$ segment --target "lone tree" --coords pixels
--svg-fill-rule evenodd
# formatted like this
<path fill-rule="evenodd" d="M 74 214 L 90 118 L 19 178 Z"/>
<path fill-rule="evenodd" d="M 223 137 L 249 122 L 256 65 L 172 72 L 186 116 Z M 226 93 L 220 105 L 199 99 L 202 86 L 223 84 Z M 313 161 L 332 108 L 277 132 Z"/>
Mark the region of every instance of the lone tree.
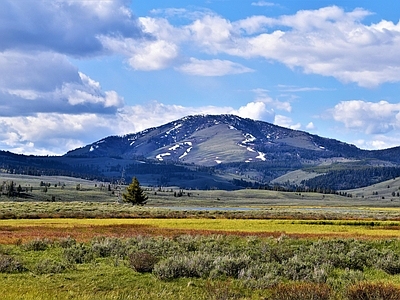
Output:
<path fill-rule="evenodd" d="M 135 177 L 132 178 L 132 183 L 126 188 L 126 192 L 122 194 L 123 200 L 125 202 L 130 203 L 133 205 L 145 205 L 148 198 L 141 187 L 140 186 L 138 179 Z"/>

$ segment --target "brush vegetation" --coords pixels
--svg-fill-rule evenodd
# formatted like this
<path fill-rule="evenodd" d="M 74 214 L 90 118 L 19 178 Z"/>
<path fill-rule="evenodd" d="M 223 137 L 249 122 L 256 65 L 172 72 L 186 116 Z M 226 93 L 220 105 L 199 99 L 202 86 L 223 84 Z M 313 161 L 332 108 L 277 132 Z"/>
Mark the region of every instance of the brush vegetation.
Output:
<path fill-rule="evenodd" d="M 16 195 L 0 195 L 0 287 L 1 299 L 230 299 L 297 299 L 357 300 L 362 299 L 400 299 L 400 216 L 397 197 L 376 197 L 375 193 L 389 195 L 397 188 L 395 180 L 352 193 L 346 190 L 346 196 L 311 193 L 292 193 L 260 190 L 214 191 L 183 190 L 176 187 L 160 188 L 149 187 L 144 190 L 149 198 L 146 206 L 134 206 L 120 202 L 124 186 L 62 177 L 35 177 L 7 175 L 3 182 L 15 184 Z M 373 196 L 367 196 L 373 190 Z"/>
<path fill-rule="evenodd" d="M 142 236 L 131 238 L 98 237 L 86 242 L 80 242 L 72 238 L 50 239 L 44 238 L 11 245 L 3 245 L 0 249 L 0 291 L 3 299 L 193 299 L 395 299 L 400 298 L 400 240 L 384 240 L 364 241 L 352 239 L 294 239 L 284 236 L 273 238 L 243 237 L 219 235 L 181 235 L 173 238 Z"/>

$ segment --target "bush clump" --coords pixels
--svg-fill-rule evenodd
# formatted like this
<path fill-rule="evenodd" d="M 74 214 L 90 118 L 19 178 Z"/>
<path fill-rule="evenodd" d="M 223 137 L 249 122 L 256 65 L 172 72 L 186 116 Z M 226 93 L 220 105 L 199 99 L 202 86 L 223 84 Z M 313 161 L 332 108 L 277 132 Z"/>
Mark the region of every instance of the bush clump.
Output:
<path fill-rule="evenodd" d="M 19 273 L 25 271 L 26 269 L 20 261 L 13 257 L 8 255 L 0 255 L 0 273 Z"/>
<path fill-rule="evenodd" d="M 201 253 L 194 253 L 186 256 L 184 255 L 175 256 L 167 258 L 161 261 L 154 266 L 153 274 L 158 278 L 163 280 L 167 280 L 184 277 L 195 277 L 199 278 L 202 277 L 204 278 L 209 276 L 211 271 L 213 267 L 213 259 L 210 255 Z"/>
<path fill-rule="evenodd" d="M 35 239 L 31 241 L 30 241 L 23 245 L 23 248 L 27 251 L 43 251 L 47 249 L 52 245 L 52 241 L 48 239 Z"/>
<path fill-rule="evenodd" d="M 130 254 L 128 260 L 129 258 L 129 265 L 135 270 L 140 273 L 151 272 L 153 271 L 155 265 L 158 261 L 158 258 L 149 252 L 147 251 L 139 251 Z"/>
<path fill-rule="evenodd" d="M 46 274 L 53 274 L 60 273 L 64 272 L 67 268 L 67 266 L 65 263 L 49 259 L 45 259 L 40 261 L 33 267 L 32 272 L 39 275 Z"/>
<path fill-rule="evenodd" d="M 78 243 L 68 248 L 65 248 L 63 254 L 64 254 L 64 258 L 68 264 L 80 264 L 89 262 L 93 260 L 94 258 L 94 254 L 90 246 L 86 245 L 82 243 Z"/>
<path fill-rule="evenodd" d="M 389 274 L 392 275 L 400 274 L 400 256 L 396 253 L 391 250 L 387 250 L 378 260 L 376 264 L 376 266 L 384 271 Z"/>

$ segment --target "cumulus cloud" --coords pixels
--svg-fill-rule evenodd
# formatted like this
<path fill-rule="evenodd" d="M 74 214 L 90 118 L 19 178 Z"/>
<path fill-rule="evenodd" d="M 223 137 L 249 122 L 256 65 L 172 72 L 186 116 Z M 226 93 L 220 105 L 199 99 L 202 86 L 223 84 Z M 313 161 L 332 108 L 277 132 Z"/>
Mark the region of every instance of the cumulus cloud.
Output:
<path fill-rule="evenodd" d="M 240 107 L 237 111 L 232 113 L 245 118 L 249 118 L 258 120 L 262 120 L 270 122 L 273 122 L 274 116 L 275 118 L 275 113 L 273 109 L 268 109 L 265 103 L 263 102 L 250 102 L 244 106 Z"/>
<path fill-rule="evenodd" d="M 291 68 L 300 68 L 306 73 L 332 76 L 343 82 L 354 82 L 363 87 L 373 87 L 386 82 L 398 82 L 400 73 L 400 59 L 396 51 L 400 46 L 400 22 L 396 24 L 383 20 L 375 24 L 363 24 L 362 21 L 372 13 L 362 9 L 356 9 L 348 12 L 336 5 L 315 10 L 302 10 L 292 15 L 285 15 L 273 18 L 262 16 L 253 16 L 233 22 L 211 12 L 191 13 L 192 18 L 196 18 L 191 23 L 173 26 L 167 18 L 173 16 L 181 16 L 183 10 L 175 9 L 163 18 L 142 17 L 136 20 L 128 13 L 126 4 L 120 0 L 101 9 L 95 9 L 92 13 L 98 15 L 101 11 L 109 13 L 99 14 L 104 19 L 113 21 L 101 30 L 96 27 L 87 33 L 93 47 L 124 55 L 132 69 L 149 71 L 164 69 L 172 66 L 179 70 L 193 70 L 193 63 L 180 65 L 188 47 L 195 50 L 196 54 L 205 53 L 212 55 L 226 54 L 247 59 L 260 57 L 270 61 L 278 61 Z M 270 6 L 274 3 L 262 1 L 252 3 L 259 6 Z M 128 26 L 134 34 L 129 34 L 124 26 Z M 121 14 L 120 22 L 115 20 L 117 14 Z M 80 10 L 86 6 L 76 4 Z M 193 71 L 188 73 L 196 75 L 200 72 Z M 112 32 L 110 28 L 117 29 Z"/>
<path fill-rule="evenodd" d="M 258 102 L 262 102 L 266 104 L 273 109 L 279 110 L 283 110 L 288 112 L 292 112 L 292 107 L 289 101 L 282 101 L 275 99 L 271 98 L 268 94 L 268 91 L 261 89 L 256 89 L 252 91 L 256 94 L 256 99 Z"/>
<path fill-rule="evenodd" d="M 316 128 L 316 127 L 313 122 L 310 122 L 306 125 L 306 129 L 309 130 L 315 130 Z"/>
<path fill-rule="evenodd" d="M 298 130 L 301 128 L 301 124 L 299 123 L 293 124 L 293 122 L 291 118 L 286 116 L 280 115 L 276 115 L 274 120 L 274 124 L 284 127 L 290 128 L 291 129 Z"/>
<path fill-rule="evenodd" d="M 286 26 L 290 29 L 278 29 L 270 33 L 264 33 L 243 39 L 242 48 L 226 49 L 227 52 L 247 57 L 259 56 L 281 62 L 291 68 L 298 67 L 302 68 L 304 72 L 334 77 L 344 82 L 355 82 L 364 87 L 376 86 L 384 82 L 398 82 L 400 71 L 400 60 L 393 50 L 400 46 L 400 23 L 395 24 L 391 22 L 383 21 L 377 24 L 365 25 L 360 22 L 371 13 L 361 9 L 357 9 L 351 12 L 347 12 L 335 6 L 314 10 L 300 11 L 293 15 L 284 16 L 271 20 L 262 19 L 258 22 L 269 23 L 276 26 Z"/>
<path fill-rule="evenodd" d="M 214 55 L 221 54 L 227 54 L 244 58 L 254 58 L 261 57 L 269 61 L 278 61 L 291 68 L 301 68 L 304 72 L 326 76 L 332 76 L 343 82 L 354 82 L 363 87 L 373 87 L 385 82 L 397 82 L 400 74 L 400 59 L 396 52 L 400 45 L 400 23 L 395 24 L 385 20 L 375 24 L 366 25 L 361 22 L 372 13 L 359 8 L 349 12 L 336 6 L 331 6 L 315 10 L 303 10 L 291 15 L 286 15 L 274 18 L 262 16 L 254 16 L 233 22 L 215 14 L 203 15 L 189 24 L 173 28 L 166 19 L 149 20 L 145 22 L 147 30 L 158 39 L 175 43 L 176 47 L 181 47 L 185 43 L 191 42 L 197 45 L 199 51 Z M 253 5 L 268 5 L 268 2 L 254 2 Z M 156 24 L 165 24 L 161 26 Z"/>
<path fill-rule="evenodd" d="M 231 61 L 215 59 L 211 60 L 200 60 L 193 58 L 191 58 L 189 63 L 183 65 L 178 68 L 179 71 L 192 75 L 203 76 L 222 76 L 230 74 L 238 74 L 252 72 L 255 71 L 242 65 Z"/>
<path fill-rule="evenodd" d="M 347 128 L 357 130 L 369 134 L 384 134 L 400 127 L 400 103 L 392 104 L 386 101 L 373 102 L 369 102 L 358 100 L 352 100 L 350 101 L 343 101 L 337 104 L 330 112 L 334 120 L 343 123 Z"/>
<path fill-rule="evenodd" d="M 112 113 L 124 104 L 123 99 L 114 91 L 103 91 L 100 84 L 81 72 L 69 62 L 64 55 L 50 52 L 26 53 L 7 51 L 0 54 L 0 73 L 7 75 L 0 78 L 0 115 L 7 116 L 25 115 L 34 114 L 40 112 L 81 113 L 89 112 L 96 113 Z"/>
<path fill-rule="evenodd" d="M 71 149 L 73 149 L 112 133 L 112 131 L 109 127 L 112 123 L 113 118 L 105 115 L 89 114 L 81 114 L 77 115 L 54 113 L 40 113 L 30 116 L 4 117 L 0 117 L 0 148 L 4 150 L 8 150 L 16 153 L 42 155 L 55 155 L 62 154 Z"/>
<path fill-rule="evenodd" d="M 224 52 L 227 47 L 231 47 L 232 39 L 232 33 L 233 27 L 230 21 L 216 15 L 207 15 L 202 18 L 197 20 L 196 20 L 191 24 L 185 27 L 190 31 L 190 39 L 203 49 L 205 51 L 212 54 L 216 54 L 220 52 Z"/>
<path fill-rule="evenodd" d="M 84 113 L 79 114 L 47 113 L 39 113 L 28 116 L 0 117 L 0 149 L 7 150 L 18 153 L 39 155 L 48 154 L 58 155 L 63 154 L 72 149 L 83 146 L 110 135 L 122 135 L 140 131 L 152 127 L 161 125 L 188 115 L 207 114 L 234 114 L 239 116 L 272 122 L 275 116 L 274 112 L 268 109 L 264 103 L 258 102 L 251 102 L 237 109 L 230 107 L 208 106 L 196 107 L 176 105 L 168 105 L 156 101 L 143 105 L 124 106 L 114 114 L 106 114 Z"/>
<path fill-rule="evenodd" d="M 11 49 L 17 49 L 47 51 L 52 51 L 79 57 L 90 56 L 104 52 L 104 48 L 97 37 L 101 35 L 110 36 L 121 36 L 135 38 L 144 36 L 141 29 L 129 8 L 130 1 L 125 0 L 105 1 L 83 1 L 65 0 L 61 1 L 45 0 L 38 1 L 34 0 L 17 1 L 9 0 L 0 1 L 0 35 L 2 39 L 0 45 L 0 51 Z"/>

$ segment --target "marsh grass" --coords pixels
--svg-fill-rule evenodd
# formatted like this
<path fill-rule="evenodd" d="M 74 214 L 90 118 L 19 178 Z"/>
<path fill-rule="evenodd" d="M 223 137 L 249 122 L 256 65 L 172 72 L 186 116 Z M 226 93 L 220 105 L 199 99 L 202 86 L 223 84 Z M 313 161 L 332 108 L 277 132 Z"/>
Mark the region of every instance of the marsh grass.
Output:
<path fill-rule="evenodd" d="M 354 285 L 348 287 L 346 293 L 347 299 L 352 300 L 396 300 L 400 299 L 400 287 L 396 286 L 392 283 L 378 282 L 361 282 Z"/>
<path fill-rule="evenodd" d="M 328 285 L 324 284 L 317 284 L 304 282 L 294 283 L 283 283 L 279 284 L 272 289 L 272 295 L 271 299 L 278 300 L 328 300 L 333 299 L 333 295 L 332 290 Z"/>
<path fill-rule="evenodd" d="M 15 243 L 21 241 L 31 247 L 45 247 L 49 244 L 40 245 L 43 241 L 35 241 L 35 239 L 47 238 L 51 240 L 60 238 L 67 239 L 71 237 L 80 241 L 87 241 L 96 236 L 111 237 L 133 237 L 141 235 L 177 236 L 184 234 L 201 235 L 217 234 L 248 236 L 287 236 L 303 238 L 331 237 L 380 239 L 384 237 L 389 238 L 400 238 L 399 221 L 374 221 L 374 226 L 370 226 L 371 222 L 330 220 L 325 221 L 277 220 L 211 219 L 192 219 L 188 218 L 180 219 L 153 219 L 149 218 L 129 219 L 48 219 L 0 220 L 0 243 L 6 244 Z M 195 246 L 188 243 L 188 247 Z M 389 228 L 387 224 L 393 224 Z M 392 272 L 398 272 L 394 268 Z"/>

